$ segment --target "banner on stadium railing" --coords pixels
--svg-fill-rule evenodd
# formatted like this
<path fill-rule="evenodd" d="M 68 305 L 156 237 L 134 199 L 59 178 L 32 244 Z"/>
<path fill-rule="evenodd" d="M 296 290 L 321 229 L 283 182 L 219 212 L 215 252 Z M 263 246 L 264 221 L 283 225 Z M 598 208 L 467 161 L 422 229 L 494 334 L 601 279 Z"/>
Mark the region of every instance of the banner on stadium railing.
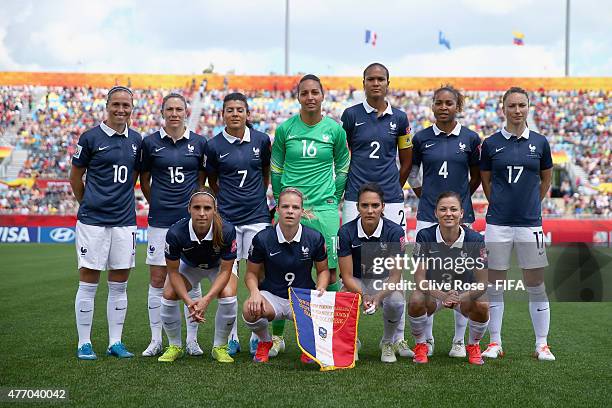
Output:
<path fill-rule="evenodd" d="M 355 293 L 341 292 L 325 292 L 320 296 L 317 290 L 302 289 L 290 287 L 289 292 L 290 303 L 293 314 L 298 345 L 302 351 L 319 364 L 322 371 L 351 368 L 355 366 L 355 356 L 359 315 L 360 295 Z"/>
<path fill-rule="evenodd" d="M 75 227 L 35 227 L 13 226 L 0 226 L 0 243 L 50 243 L 69 244 L 74 243 L 76 238 Z M 136 232 L 136 244 L 147 244 L 147 228 L 138 228 Z"/>
<path fill-rule="evenodd" d="M 0 242 L 41 242 L 50 243 L 73 242 L 73 240 L 64 241 L 69 234 L 64 230 L 56 230 L 61 227 L 74 230 L 77 221 L 75 215 L 68 216 L 48 215 L 0 215 L 0 226 L 1 230 Z M 553 244 L 571 242 L 593 243 L 612 247 L 612 219 L 544 219 L 543 226 L 546 242 Z M 147 221 L 147 216 L 137 216 L 137 223 L 138 227 L 137 234 L 137 243 L 145 243 L 147 239 L 146 233 Z M 413 242 L 416 238 L 415 227 L 417 221 L 413 218 L 406 218 L 406 224 L 407 236 L 408 240 Z M 483 232 L 485 228 L 485 219 L 477 219 L 471 227 L 478 232 Z M 25 227 L 28 232 L 23 232 Z M 53 236 L 50 234 L 55 231 Z"/>

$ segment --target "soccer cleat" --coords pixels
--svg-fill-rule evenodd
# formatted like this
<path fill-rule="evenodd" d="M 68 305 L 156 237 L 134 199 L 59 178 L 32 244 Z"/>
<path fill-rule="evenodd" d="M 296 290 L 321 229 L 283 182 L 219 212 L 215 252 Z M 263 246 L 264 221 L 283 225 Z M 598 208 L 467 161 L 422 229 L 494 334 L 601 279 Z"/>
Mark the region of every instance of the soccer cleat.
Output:
<path fill-rule="evenodd" d="M 272 335 L 272 341 L 273 345 L 269 352 L 269 356 L 272 357 L 276 357 L 280 352 L 284 352 L 285 348 L 285 346 L 284 337 L 280 336 L 276 336 Z"/>
<path fill-rule="evenodd" d="M 413 352 L 410 348 L 406 340 L 399 340 L 393 344 L 393 347 L 394 351 L 398 353 L 400 357 L 414 357 L 414 353 Z"/>
<path fill-rule="evenodd" d="M 98 359 L 96 354 L 93 350 L 92 345 L 91 343 L 86 343 L 77 349 L 77 358 L 81 360 L 94 360 Z"/>
<path fill-rule="evenodd" d="M 433 356 L 435 343 L 433 338 L 431 338 L 426 340 L 427 349 L 427 355 L 428 357 Z"/>
<path fill-rule="evenodd" d="M 153 357 L 159 355 L 163 351 L 163 347 L 161 342 L 154 340 L 152 340 L 147 348 L 142 352 L 142 356 L 147 357 Z"/>
<path fill-rule="evenodd" d="M 229 355 L 228 351 L 228 347 L 227 345 L 223 345 L 221 346 L 213 347 L 211 354 L 213 358 L 214 359 L 221 363 L 233 363 L 234 359 Z"/>
<path fill-rule="evenodd" d="M 468 361 L 470 364 L 479 365 L 483 365 L 484 363 L 481 353 L 480 345 L 478 344 L 468 344 L 464 351 L 467 350 L 468 357 Z"/>
<path fill-rule="evenodd" d="M 381 361 L 385 363 L 393 363 L 397 361 L 397 360 L 393 346 L 391 343 L 383 343 L 382 348 L 381 357 Z"/>
<path fill-rule="evenodd" d="M 241 351 L 240 343 L 236 340 L 233 340 L 233 339 L 228 342 L 228 353 L 230 356 L 234 356 Z"/>
<path fill-rule="evenodd" d="M 122 342 L 116 342 L 116 343 L 110 346 L 107 350 L 107 355 L 112 356 L 114 356 L 120 358 L 130 358 L 134 357 L 134 354 L 128 351 L 125 346 Z"/>
<path fill-rule="evenodd" d="M 259 340 L 258 338 L 254 338 L 249 341 L 249 350 L 251 355 L 254 356 L 257 350 Z"/>
<path fill-rule="evenodd" d="M 540 361 L 555 361 L 555 357 L 551 352 L 548 345 L 546 344 L 543 344 L 536 346 L 536 349 L 534 353 L 534 357 L 535 357 Z"/>
<path fill-rule="evenodd" d="M 504 354 L 503 350 L 501 346 L 494 342 L 489 344 L 488 343 L 487 349 L 482 353 L 482 357 L 491 358 L 493 359 L 504 356 Z"/>
<path fill-rule="evenodd" d="M 273 345 L 272 341 L 265 342 L 263 341 L 259 341 L 258 343 L 256 352 L 253 358 L 253 361 L 257 363 L 264 363 L 269 361 L 269 352 Z"/>
<path fill-rule="evenodd" d="M 305 364 L 311 364 L 316 362 L 306 354 L 302 352 L 301 356 L 300 357 L 300 361 Z"/>
<path fill-rule="evenodd" d="M 424 364 L 428 362 L 428 347 L 427 343 L 417 343 L 413 351 L 414 353 L 413 362 L 417 363 L 418 364 Z"/>
<path fill-rule="evenodd" d="M 459 358 L 463 358 L 466 357 L 466 348 L 463 342 L 464 341 L 456 341 L 458 342 L 453 342 L 451 349 L 449 352 L 449 357 Z"/>
<path fill-rule="evenodd" d="M 184 353 L 183 349 L 181 347 L 174 345 L 169 345 L 171 346 L 167 347 L 165 351 L 158 359 L 159 362 L 173 362 L 178 359 L 182 357 L 183 357 Z"/>
<path fill-rule="evenodd" d="M 193 340 L 186 344 L 186 348 L 185 348 L 188 355 L 193 356 L 199 356 L 203 355 L 203 351 L 200 347 L 197 341 L 198 340 Z"/>

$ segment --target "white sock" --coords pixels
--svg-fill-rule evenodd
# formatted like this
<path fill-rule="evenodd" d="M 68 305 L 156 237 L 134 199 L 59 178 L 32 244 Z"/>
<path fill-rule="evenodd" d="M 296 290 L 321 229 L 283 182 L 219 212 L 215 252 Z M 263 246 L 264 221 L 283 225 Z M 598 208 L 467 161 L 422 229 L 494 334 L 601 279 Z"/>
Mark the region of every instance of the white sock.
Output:
<path fill-rule="evenodd" d="M 78 345 L 79 349 L 83 344 L 92 343 L 90 338 L 94 311 L 94 302 L 98 284 L 96 283 L 88 283 L 80 281 L 79 284 L 75 299 L 75 312 L 78 337 Z"/>
<path fill-rule="evenodd" d="M 502 323 L 504 310 L 504 299 L 503 288 L 496 289 L 495 285 L 489 284 L 487 290 L 487 294 L 489 298 L 489 316 L 490 316 L 488 328 L 490 336 L 490 343 L 496 343 L 501 346 L 502 343 L 501 336 Z"/>
<path fill-rule="evenodd" d="M 416 317 L 408 316 L 409 322 L 410 322 L 411 332 L 414 337 L 417 344 L 426 342 L 426 327 L 428 320 L 428 315 L 424 313 L 424 315 Z"/>
<path fill-rule="evenodd" d="M 183 305 L 184 313 L 186 324 L 186 344 L 187 344 L 193 341 L 197 341 L 197 336 L 199 324 L 188 317 L 190 313 L 187 305 Z M 201 291 L 201 286 L 198 282 L 198 285 L 190 290 L 188 293 L 189 297 L 194 300 L 199 298 L 202 296 Z"/>
<path fill-rule="evenodd" d="M 215 330 L 213 348 L 227 344 L 227 340 L 232 326 L 236 320 L 237 304 L 237 296 L 229 296 L 231 297 L 219 298 L 218 301 L 218 306 L 215 318 Z"/>
<path fill-rule="evenodd" d="M 123 327 L 125 320 L 128 305 L 127 292 L 127 282 L 116 282 L 108 281 L 107 315 L 109 336 L 109 347 L 114 344 L 121 341 Z"/>
<path fill-rule="evenodd" d="M 165 331 L 169 341 L 169 344 L 182 347 L 181 331 L 182 325 L 182 320 L 179 301 L 169 300 L 162 297 L 161 304 L 161 311 L 160 315 L 162 322 L 164 331 Z"/>
<path fill-rule="evenodd" d="M 393 337 L 393 343 L 397 343 L 399 341 L 405 340 L 405 331 L 406 313 L 406 309 L 404 306 L 400 319 Z"/>
<path fill-rule="evenodd" d="M 545 289 L 545 284 L 543 283 L 534 287 L 527 286 L 526 289 L 529 295 L 529 310 L 536 338 L 536 346 L 547 344 L 547 336 L 549 331 L 550 321 L 550 306 Z"/>
<path fill-rule="evenodd" d="M 428 315 L 426 324 L 425 329 L 425 337 L 427 340 L 435 338 L 433 336 L 433 329 L 434 315 L 432 314 L 433 315 Z"/>
<path fill-rule="evenodd" d="M 156 288 L 150 285 L 149 284 L 148 295 L 148 311 L 151 333 L 151 340 L 153 341 L 162 342 L 162 335 L 161 308 L 161 301 L 163 293 L 163 288 Z"/>
<path fill-rule="evenodd" d="M 247 327 L 256 335 L 259 340 L 263 342 L 267 342 L 271 341 L 271 337 L 268 329 L 269 321 L 265 318 L 261 318 L 254 322 L 248 322 L 245 320 Z"/>
<path fill-rule="evenodd" d="M 233 324 L 229 334 L 228 341 L 233 340 L 239 342 L 237 326 L 238 322 L 237 312 L 238 310 L 238 301 L 236 301 L 234 315 L 235 316 Z"/>
<path fill-rule="evenodd" d="M 395 292 L 383 300 L 383 317 L 384 325 L 382 343 L 391 343 L 395 335 L 406 305 L 405 301 L 402 295 L 397 292 Z"/>
<path fill-rule="evenodd" d="M 479 344 L 481 339 L 484 335 L 486 331 L 489 321 L 485 322 L 477 322 L 469 319 L 469 344 Z"/>
<path fill-rule="evenodd" d="M 468 318 L 464 316 L 461 312 L 455 309 L 454 312 L 455 332 L 453 340 L 453 343 L 461 342 L 463 343 L 468 322 Z"/>

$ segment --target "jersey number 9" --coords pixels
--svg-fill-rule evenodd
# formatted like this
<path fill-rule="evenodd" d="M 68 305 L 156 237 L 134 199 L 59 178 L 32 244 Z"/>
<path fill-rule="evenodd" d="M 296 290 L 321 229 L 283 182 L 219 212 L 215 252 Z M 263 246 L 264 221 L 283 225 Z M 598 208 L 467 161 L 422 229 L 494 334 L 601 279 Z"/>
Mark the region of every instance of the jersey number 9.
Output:
<path fill-rule="evenodd" d="M 295 278 L 295 274 L 291 272 L 285 274 L 285 279 L 287 282 L 287 286 L 291 286 Z"/>

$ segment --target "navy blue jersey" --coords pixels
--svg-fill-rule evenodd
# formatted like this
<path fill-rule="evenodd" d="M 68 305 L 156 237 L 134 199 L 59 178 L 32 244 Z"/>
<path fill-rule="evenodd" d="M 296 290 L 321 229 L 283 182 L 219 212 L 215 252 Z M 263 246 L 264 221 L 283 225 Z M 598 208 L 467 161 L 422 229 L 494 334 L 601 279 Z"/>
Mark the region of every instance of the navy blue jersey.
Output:
<path fill-rule="evenodd" d="M 338 236 L 338 257 L 352 256 L 353 266 L 353 276 L 356 278 L 383 278 L 388 276 L 388 273 L 381 275 L 372 276 L 371 272 L 374 257 L 394 257 L 398 254 L 403 255 L 404 253 L 405 237 L 403 228 L 399 225 L 383 217 L 374 233 L 371 237 L 367 237 L 361 226 L 361 218 L 358 218 L 345 224 L 339 229 Z"/>
<path fill-rule="evenodd" d="M 461 233 L 456 242 L 449 247 L 444 241 L 440 233 L 438 223 L 436 225 L 420 230 L 417 235 L 413 254 L 414 258 L 419 258 L 426 264 L 426 279 L 438 283 L 451 283 L 457 281 L 465 283 L 476 282 L 474 274 L 476 270 L 488 268 L 487 255 L 483 236 L 477 232 L 465 226 L 461 226 Z"/>
<path fill-rule="evenodd" d="M 201 240 L 199 240 L 194 231 L 192 226 L 192 222 L 190 218 L 184 218 L 172 225 L 169 229 L 166 235 L 165 256 L 167 259 L 175 261 L 179 259 L 191 267 L 197 267 L 205 269 L 211 269 L 219 266 L 221 260 L 235 260 L 237 255 L 236 234 L 234 226 L 230 223 L 224 222 L 222 227 L 223 239 L 223 245 L 220 247 L 215 247 L 212 240 L 213 236 L 213 228 L 210 229 L 208 235 Z"/>
<path fill-rule="evenodd" d="M 140 171 L 141 148 L 142 139 L 140 133 L 128 128 L 124 134 L 119 134 L 105 125 L 100 125 L 86 131 L 80 136 L 77 147 L 72 159 L 72 165 L 87 169 L 84 195 L 78 211 L 78 220 L 85 224 L 110 227 L 117 226 L 129 226 L 136 225 L 136 221 L 134 187 L 135 183 L 134 172 Z"/>
<path fill-rule="evenodd" d="M 209 174 L 214 174 L 218 176 L 219 192 L 217 197 L 219 211 L 223 218 L 228 220 L 237 226 L 258 223 L 269 223 L 270 219 L 265 190 L 263 184 L 262 168 L 270 166 L 270 139 L 267 134 L 247 128 L 242 142 L 228 135 L 232 144 L 223 132 L 208 141 L 206 149 L 207 162 L 206 169 Z"/>
<path fill-rule="evenodd" d="M 379 117 L 377 112 L 364 102 L 348 108 L 343 113 L 341 117 L 342 125 L 347 134 L 348 146 L 351 152 L 351 158 L 345 195 L 345 200 L 357 201 L 359 188 L 366 182 L 377 182 L 384 191 L 385 202 L 392 203 L 403 203 L 404 199 L 402 188 L 399 183 L 399 171 L 396 161 L 398 147 L 403 148 L 411 147 L 410 140 L 410 127 L 405 113 L 388 105 L 387 109 L 383 115 Z"/>
<path fill-rule="evenodd" d="M 264 279 L 259 285 L 259 290 L 265 290 L 277 296 L 287 299 L 289 286 L 306 289 L 316 289 L 311 272 L 314 262 L 320 262 L 327 259 L 327 255 L 324 237 L 320 232 L 300 224 L 300 229 L 292 242 L 285 241 L 278 225 L 264 229 L 256 234 L 252 241 L 248 260 L 253 263 L 264 264 Z"/>
<path fill-rule="evenodd" d="M 422 191 L 418 207 L 417 220 L 432 222 L 437 222 L 435 215 L 435 205 L 437 198 L 442 192 L 453 191 L 461 195 L 464 213 L 463 222 L 473 223 L 475 218 L 472 205 L 469 182 L 470 167 L 479 165 L 480 143 L 480 137 L 474 132 L 458 124 L 456 128 L 448 135 L 442 132 L 436 135 L 433 125 L 416 133 L 413 139 L 413 158 L 412 162 L 413 168 L 418 168 L 422 163 L 423 169 Z"/>
<path fill-rule="evenodd" d="M 487 224 L 507 226 L 542 226 L 540 191 L 540 172 L 553 167 L 552 157 L 549 144 L 545 137 L 536 132 L 526 129 L 521 138 L 511 135 L 504 130 L 492 135 L 483 142 L 480 167 L 482 171 L 491 171 L 491 189 L 486 219 Z"/>
<path fill-rule="evenodd" d="M 144 138 L 142 148 L 142 171 L 151 173 L 151 199 L 148 217 L 148 224 L 154 227 L 167 228 L 180 219 L 189 216 L 187 205 L 191 194 L 198 185 L 198 178 L 199 172 L 204 170 L 205 162 L 204 152 L 206 143 L 206 138 L 187 130 L 182 138 L 175 142 L 165 131 L 158 131 Z"/>

